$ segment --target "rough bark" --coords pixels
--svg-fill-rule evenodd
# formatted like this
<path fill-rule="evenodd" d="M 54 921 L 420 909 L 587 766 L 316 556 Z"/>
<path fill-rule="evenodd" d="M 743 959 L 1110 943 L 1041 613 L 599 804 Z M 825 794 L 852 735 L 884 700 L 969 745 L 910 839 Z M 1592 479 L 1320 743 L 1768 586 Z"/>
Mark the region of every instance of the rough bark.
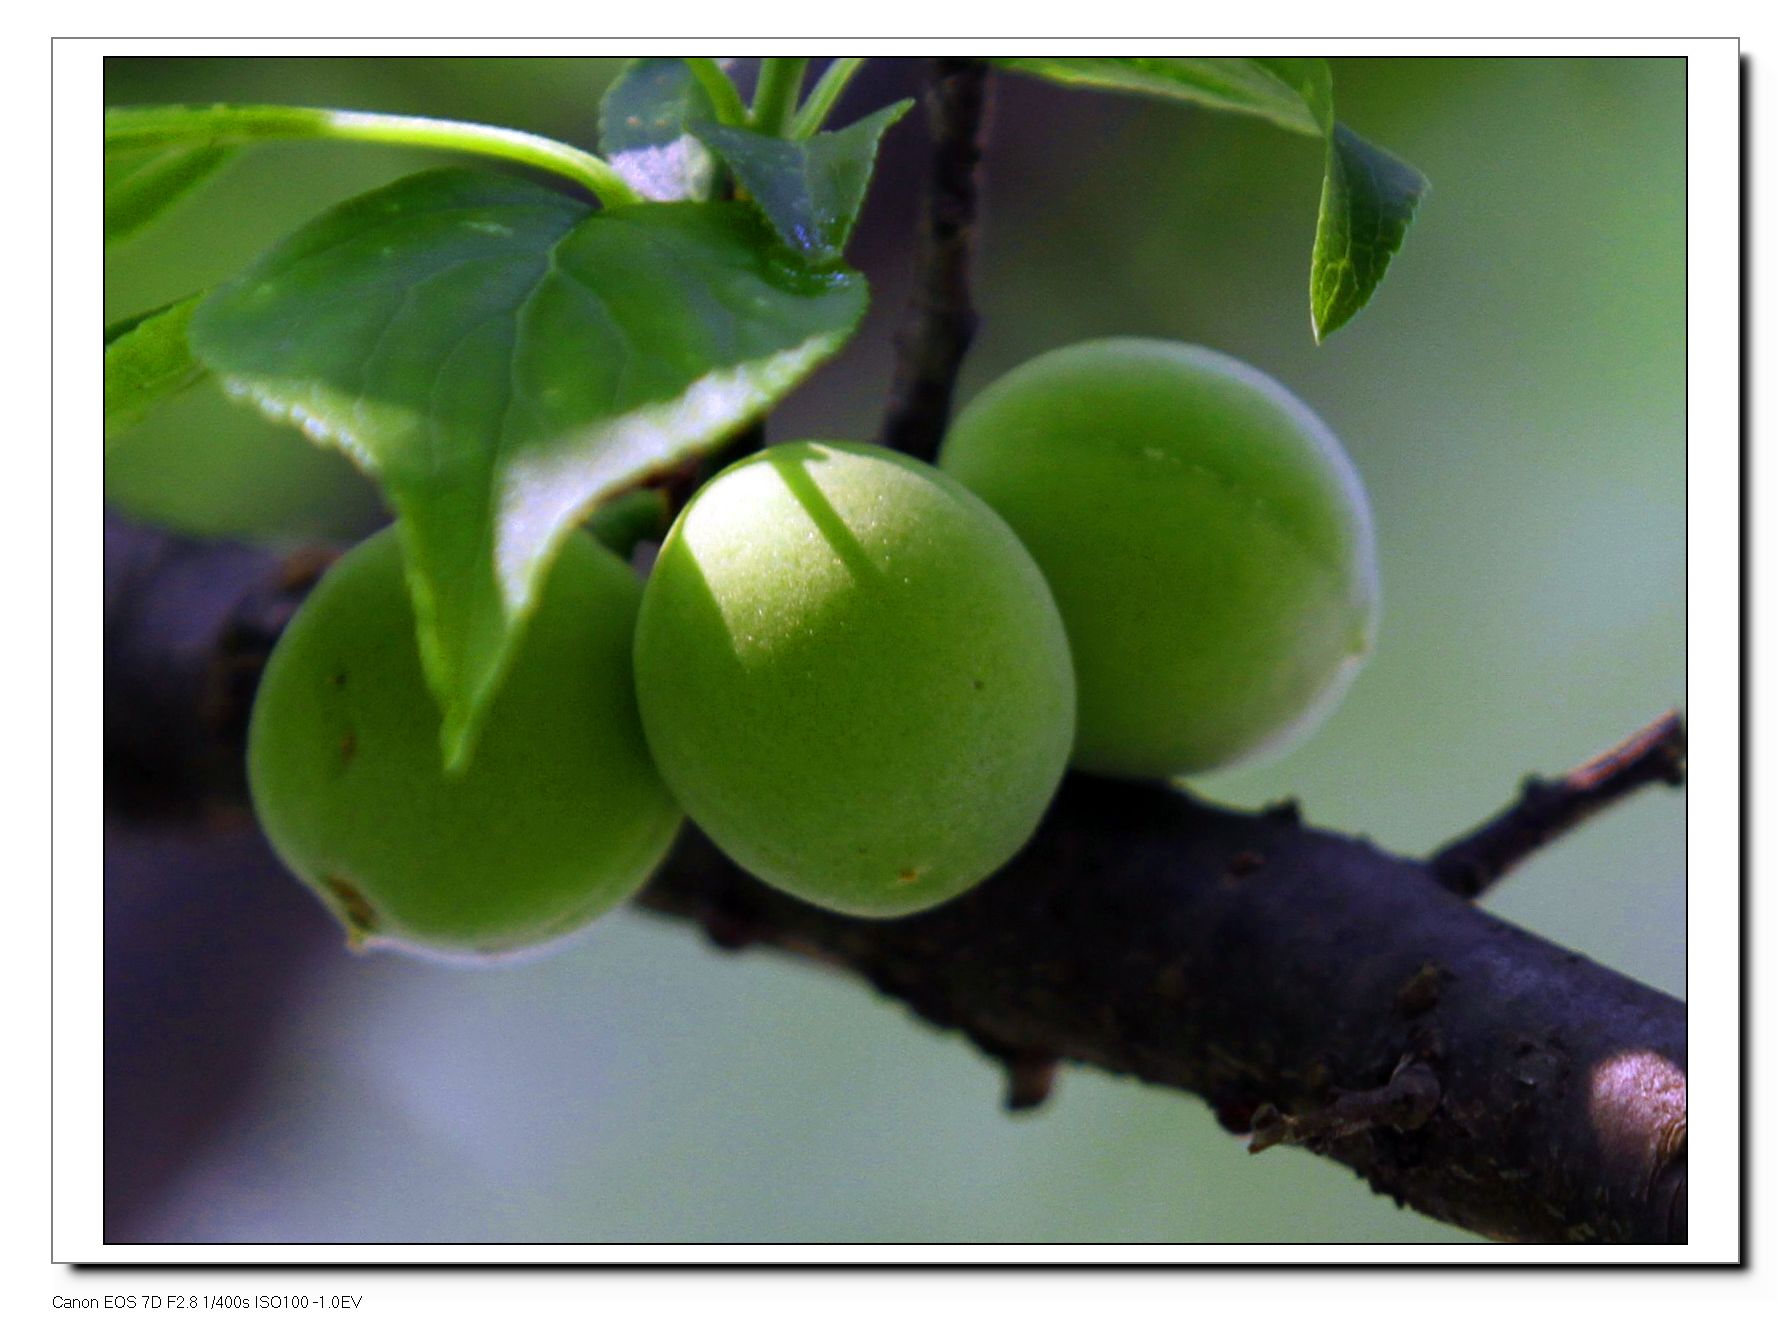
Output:
<path fill-rule="evenodd" d="M 937 910 L 893 922 L 850 919 L 783 897 L 744 874 L 691 829 L 639 902 L 656 913 L 692 918 L 723 946 L 762 945 L 835 965 L 966 1037 L 1009 1067 L 1011 1106 L 1042 1102 L 1059 1058 L 1196 1093 L 1255 1148 L 1298 1142 L 1356 1169 L 1379 1191 L 1491 1238 L 1532 1242 L 1677 1242 L 1686 1238 L 1685 1010 L 1681 1003 L 1501 921 L 1446 887 L 1430 865 L 1303 824 L 1291 806 L 1251 815 L 1205 805 L 1175 788 L 1070 777 L 1030 846 L 985 886 Z M 322 561 L 314 554 L 287 561 L 237 546 L 175 540 L 113 522 L 106 533 L 107 804 L 135 814 L 242 805 L 241 734 L 263 656 Z"/>

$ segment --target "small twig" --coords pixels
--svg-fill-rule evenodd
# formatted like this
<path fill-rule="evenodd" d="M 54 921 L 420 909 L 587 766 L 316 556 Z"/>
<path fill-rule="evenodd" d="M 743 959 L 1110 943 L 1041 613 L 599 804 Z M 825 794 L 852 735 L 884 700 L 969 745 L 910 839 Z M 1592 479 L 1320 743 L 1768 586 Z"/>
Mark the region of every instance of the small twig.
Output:
<path fill-rule="evenodd" d="M 903 324 L 897 338 L 897 365 L 886 407 L 880 439 L 887 445 L 923 460 L 933 460 L 945 432 L 958 371 L 978 326 L 970 289 L 977 206 L 977 168 L 981 158 L 988 71 L 981 61 L 934 57 L 928 61 L 924 99 L 932 143 L 921 225 L 920 255 Z"/>
<path fill-rule="evenodd" d="M 1559 779 L 1530 778 L 1515 803 L 1479 827 L 1439 849 L 1429 860 L 1430 871 L 1441 884 L 1467 899 L 1478 896 L 1533 853 L 1607 807 L 1640 788 L 1657 782 L 1676 787 L 1684 783 L 1686 740 L 1684 721 L 1678 712 L 1668 712 L 1619 745 Z"/>
<path fill-rule="evenodd" d="M 1052 1096 L 1059 1068 L 1059 1058 L 1045 1053 L 1029 1052 L 1012 1054 L 1004 1059 L 1006 1082 L 1004 1106 L 1011 1113 L 1029 1112 L 1043 1106 Z"/>
<path fill-rule="evenodd" d="M 1441 1098 L 1437 1077 L 1428 1065 L 1407 1060 L 1396 1068 L 1388 1083 L 1374 1090 L 1345 1092 L 1320 1109 L 1301 1115 L 1285 1115 L 1273 1104 L 1264 1104 L 1252 1118 L 1249 1152 L 1255 1154 L 1285 1142 L 1321 1149 L 1337 1140 L 1381 1127 L 1406 1132 L 1415 1131 L 1428 1120 Z"/>

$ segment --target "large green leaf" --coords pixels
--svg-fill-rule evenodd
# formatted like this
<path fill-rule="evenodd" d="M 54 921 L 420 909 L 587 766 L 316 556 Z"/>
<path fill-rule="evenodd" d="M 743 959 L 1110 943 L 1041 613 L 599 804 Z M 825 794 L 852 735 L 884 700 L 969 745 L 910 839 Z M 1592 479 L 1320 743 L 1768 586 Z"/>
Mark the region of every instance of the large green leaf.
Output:
<path fill-rule="evenodd" d="M 1317 58 L 1217 58 L 1043 57 L 995 59 L 997 66 L 1064 84 L 1153 96 L 1259 117 L 1290 131 L 1318 137 L 1326 142 L 1326 169 L 1309 279 L 1312 326 L 1316 340 L 1323 340 L 1367 304 L 1399 248 L 1428 183 L 1420 172 L 1336 122 L 1328 62 Z"/>
<path fill-rule="evenodd" d="M 451 169 L 414 176 L 340 206 L 315 220 L 200 305 L 189 332 L 194 351 L 229 391 L 346 453 L 376 479 L 399 520 L 427 677 L 444 710 L 443 751 L 450 768 L 465 765 L 481 718 L 560 540 L 598 501 L 724 437 L 764 412 L 843 342 L 864 312 L 866 286 L 856 273 L 806 269 L 784 250 L 747 205 L 736 203 L 645 204 L 599 213 L 520 179 Z"/>
<path fill-rule="evenodd" d="M 234 149 L 219 145 L 203 144 L 125 151 L 107 150 L 104 162 L 104 242 L 109 246 L 135 234 L 195 189 L 233 157 Z"/>
<path fill-rule="evenodd" d="M 708 198 L 715 171 L 714 157 L 688 129 L 695 122 L 714 119 L 709 98 L 683 58 L 633 59 L 606 91 L 600 109 L 600 148 L 611 164 L 644 199 L 665 201 Z"/>
<path fill-rule="evenodd" d="M 104 430 L 107 436 L 137 421 L 156 403 L 197 383 L 206 372 L 192 357 L 187 336 L 189 321 L 202 295 L 195 296 L 119 322 L 107 328 L 104 357 Z"/>
<path fill-rule="evenodd" d="M 745 128 L 709 123 L 695 125 L 695 134 L 725 163 L 786 244 L 814 264 L 832 264 L 841 256 L 863 201 L 883 133 L 913 106 L 909 99 L 884 108 L 837 132 L 819 132 L 803 140 L 788 140 Z"/>

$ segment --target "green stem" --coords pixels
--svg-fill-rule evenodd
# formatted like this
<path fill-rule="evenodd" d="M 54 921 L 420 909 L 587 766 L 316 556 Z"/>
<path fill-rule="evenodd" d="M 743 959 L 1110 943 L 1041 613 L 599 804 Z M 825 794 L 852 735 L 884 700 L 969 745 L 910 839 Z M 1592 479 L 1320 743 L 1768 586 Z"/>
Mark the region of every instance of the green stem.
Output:
<path fill-rule="evenodd" d="M 707 96 L 718 122 L 724 125 L 739 126 L 747 123 L 748 113 L 740 93 L 727 73 L 714 58 L 686 57 L 686 64 Z"/>
<path fill-rule="evenodd" d="M 821 76 L 790 126 L 790 137 L 794 139 L 807 138 L 821 128 L 839 98 L 864 62 L 866 58 L 840 58 L 832 61 Z"/>
<path fill-rule="evenodd" d="M 561 142 L 515 130 L 481 124 L 397 115 L 305 107 L 218 105 L 209 107 L 174 106 L 110 109 L 105 114 L 105 145 L 108 151 L 166 147 L 178 144 L 242 144 L 281 140 L 313 139 L 359 141 L 451 150 L 498 158 L 539 168 L 573 181 L 610 208 L 638 202 L 640 197 L 605 160 Z"/>
<path fill-rule="evenodd" d="M 769 135 L 781 136 L 785 134 L 795 108 L 807 62 L 807 58 L 763 58 L 759 68 L 751 115 L 752 128 Z"/>

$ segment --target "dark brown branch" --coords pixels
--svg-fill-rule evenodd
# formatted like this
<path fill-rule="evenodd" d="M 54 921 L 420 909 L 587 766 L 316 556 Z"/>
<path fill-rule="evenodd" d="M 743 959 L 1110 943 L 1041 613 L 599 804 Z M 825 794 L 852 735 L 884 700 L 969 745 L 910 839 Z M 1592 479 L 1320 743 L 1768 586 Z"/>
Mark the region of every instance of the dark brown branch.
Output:
<path fill-rule="evenodd" d="M 1304 824 L 1288 805 L 1252 815 L 1205 805 L 1170 787 L 1069 777 L 1030 846 L 984 886 L 938 909 L 892 922 L 845 918 L 784 896 L 748 877 L 690 828 L 639 904 L 699 924 L 714 943 L 732 949 L 762 946 L 842 969 L 985 1050 L 1007 1070 L 1011 1106 L 1041 1103 L 1059 1058 L 1201 1095 L 1228 1129 L 1266 1141 L 1300 1142 L 1360 1172 L 1374 1188 L 1435 1217 L 1495 1238 L 1536 1242 L 1676 1242 L 1686 1237 L 1686 1024 L 1683 1004 L 1493 917 L 1443 888 L 1425 865 Z M 107 563 L 107 803 L 131 806 L 155 777 L 163 803 L 183 789 L 241 804 L 240 768 L 169 766 L 163 754 L 217 761 L 241 750 L 240 722 L 254 679 L 238 652 L 243 622 L 264 640 L 291 588 L 280 564 L 245 550 L 148 542 L 134 563 Z M 198 592 L 191 617 L 156 614 L 181 608 L 165 581 Z M 130 728 L 148 707 L 161 716 L 152 729 Z M 107 537 L 130 552 L 140 532 Z M 224 684 L 222 704 L 201 686 Z"/>
<path fill-rule="evenodd" d="M 927 62 L 923 101 L 933 144 L 923 198 L 918 262 L 905 316 L 897 338 L 897 363 L 880 437 L 886 445 L 927 461 L 935 457 L 946 429 L 959 368 L 977 329 L 970 288 L 977 213 L 977 170 L 982 154 L 982 131 L 989 73 L 981 61 L 931 57 Z"/>
<path fill-rule="evenodd" d="M 1440 1089 L 1435 1073 L 1424 1063 L 1414 1063 L 1409 1058 L 1402 1061 L 1387 1084 L 1373 1090 L 1344 1092 L 1328 1103 L 1303 1116 L 1286 1116 L 1272 1104 L 1263 1105 L 1251 1119 L 1249 1152 L 1255 1154 L 1286 1142 L 1322 1148 L 1344 1138 L 1383 1128 L 1401 1131 L 1417 1131 L 1429 1120 L 1440 1100 Z"/>
<path fill-rule="evenodd" d="M 754 943 L 845 969 L 938 1026 L 960 1032 L 1014 1073 L 1014 1058 L 1059 1057 L 1199 1094 L 1240 1135 L 1268 1105 L 1323 1154 L 1358 1170 L 1374 1188 L 1430 1215 L 1497 1239 L 1536 1242 L 1677 1242 L 1685 1238 L 1685 1012 L 1682 1004 L 1494 918 L 1438 886 L 1423 865 L 1291 820 L 1283 810 L 1249 815 L 1203 805 L 1172 789 L 1071 776 L 1030 847 L 985 886 L 939 909 L 897 921 L 856 921 L 789 899 L 745 876 L 695 830 L 687 833 L 641 904 L 655 911 L 729 926 L 731 944 Z"/>
<path fill-rule="evenodd" d="M 1464 897 L 1477 897 L 1533 853 L 1636 790 L 1658 782 L 1677 787 L 1684 782 L 1686 739 L 1683 720 L 1678 712 L 1668 712 L 1614 748 L 1558 779 L 1527 778 L 1515 803 L 1478 828 L 1441 848 L 1431 857 L 1430 868 L 1440 883 Z"/>
<path fill-rule="evenodd" d="M 236 804 L 242 793 L 242 751 L 254 689 L 267 655 L 287 620 L 334 555 L 322 549 L 302 550 L 280 557 L 240 545 L 185 540 L 107 518 L 105 528 L 104 589 L 104 754 L 108 803 L 123 803 L 136 812 L 191 816 L 214 804 Z"/>

